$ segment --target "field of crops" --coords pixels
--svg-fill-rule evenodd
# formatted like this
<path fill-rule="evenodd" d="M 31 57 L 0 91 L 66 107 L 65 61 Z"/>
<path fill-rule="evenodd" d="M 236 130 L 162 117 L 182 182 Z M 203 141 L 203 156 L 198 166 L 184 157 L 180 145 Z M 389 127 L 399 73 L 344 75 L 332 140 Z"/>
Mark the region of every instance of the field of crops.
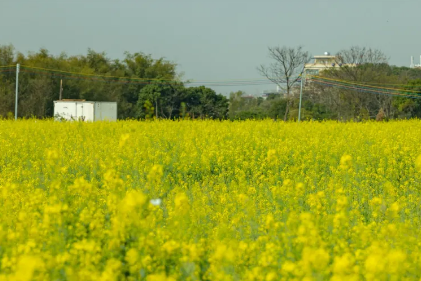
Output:
<path fill-rule="evenodd" d="M 225 122 L 209 121 L 169 121 L 98 123 L 67 123 L 27 120 L 23 121 L 0 121 L 0 280 L 301 280 L 412 280 L 421 278 L 421 157 L 421 121 L 408 121 L 381 123 L 288 123 L 268 121 Z"/>

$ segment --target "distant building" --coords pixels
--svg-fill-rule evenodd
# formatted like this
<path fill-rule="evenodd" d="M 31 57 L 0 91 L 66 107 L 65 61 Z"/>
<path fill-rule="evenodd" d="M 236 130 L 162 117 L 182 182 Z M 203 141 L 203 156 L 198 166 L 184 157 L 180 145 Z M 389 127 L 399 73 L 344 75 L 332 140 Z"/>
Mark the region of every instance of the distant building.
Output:
<path fill-rule="evenodd" d="M 418 64 L 414 64 L 414 59 L 412 55 L 411 57 L 411 61 L 410 68 L 421 68 L 421 55 L 420 58 L 420 64 L 416 65 Z"/>
<path fill-rule="evenodd" d="M 274 99 L 282 96 L 281 93 L 271 92 L 266 92 L 268 93 L 264 93 L 263 92 L 262 97 L 264 100 L 270 99 Z"/>
<path fill-rule="evenodd" d="M 256 98 L 252 95 L 244 95 L 240 97 L 245 100 L 251 100 Z"/>
<path fill-rule="evenodd" d="M 305 75 L 319 75 L 321 71 L 328 69 L 335 68 L 339 68 L 344 65 L 340 63 L 338 63 L 337 57 L 329 54 L 327 51 L 324 55 L 314 56 L 313 61 L 304 65 L 304 71 Z"/>
<path fill-rule="evenodd" d="M 272 99 L 284 96 L 279 86 L 277 86 L 276 90 L 266 90 L 261 93 L 261 97 L 266 100 L 267 99 Z"/>

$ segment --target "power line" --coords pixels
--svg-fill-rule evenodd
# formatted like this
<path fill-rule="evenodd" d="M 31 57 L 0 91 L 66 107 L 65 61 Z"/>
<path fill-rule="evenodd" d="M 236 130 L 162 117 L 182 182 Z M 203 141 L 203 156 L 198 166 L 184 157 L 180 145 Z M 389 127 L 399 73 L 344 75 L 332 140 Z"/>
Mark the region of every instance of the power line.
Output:
<path fill-rule="evenodd" d="M 384 91 L 383 90 L 358 87 L 355 86 L 351 84 L 347 85 L 345 84 L 341 84 L 333 82 L 328 82 L 321 80 L 311 78 L 310 80 L 323 85 L 333 87 L 337 87 L 339 88 L 353 90 L 362 92 L 366 92 L 374 94 L 382 94 L 392 96 L 398 96 L 412 98 L 421 98 L 421 95 L 412 94 L 408 94 L 396 92 Z"/>
<path fill-rule="evenodd" d="M 37 73 L 55 73 L 57 77 L 92 77 L 104 79 L 110 79 L 128 81 L 144 81 L 151 82 L 149 81 L 166 82 L 181 82 L 191 84 L 207 84 L 211 85 L 215 84 L 219 85 L 228 84 L 250 84 L 254 85 L 259 84 L 274 84 L 274 83 L 262 78 L 235 79 L 217 80 L 197 80 L 175 81 L 172 79 L 146 78 L 130 77 L 119 76 L 103 75 L 96 74 L 75 72 L 69 71 L 63 71 L 61 70 L 21 65 L 21 69 L 26 69 L 26 72 Z M 58 74 L 63 75 L 65 76 L 58 76 Z M 8 66 L 11 67 L 17 67 L 15 66 Z"/>
<path fill-rule="evenodd" d="M 155 81 L 174 82 L 174 80 L 172 79 L 145 78 L 129 77 L 115 76 L 103 75 L 83 73 L 64 71 L 52 69 L 36 67 L 32 67 L 23 65 L 20 67 L 27 69 L 35 70 L 39 71 L 50 72 L 60 73 L 66 75 L 75 75 L 80 76 L 95 77 L 107 79 L 119 79 L 126 80 L 147 81 Z M 185 82 L 192 83 L 236 83 L 263 82 L 268 80 L 259 78 L 260 79 L 240 79 L 218 80 L 195 80 L 187 81 Z"/>
<path fill-rule="evenodd" d="M 10 65 L 6 66 L 0 66 L 0 70 L 2 68 L 16 68 L 16 65 Z"/>
<path fill-rule="evenodd" d="M 143 78 L 114 76 L 92 74 L 86 73 L 82 73 L 45 68 L 21 65 L 21 72 L 36 75 L 45 75 L 56 78 L 79 80 L 86 80 L 99 82 L 123 84 L 137 84 L 141 85 L 152 84 L 159 84 L 182 83 L 188 86 L 200 85 L 213 87 L 232 86 L 251 86 L 270 85 L 274 83 L 266 79 L 238 79 L 216 80 L 196 80 L 178 81 L 171 79 Z M 320 83 L 325 81 L 325 85 L 336 86 L 345 85 L 346 89 L 360 90 L 364 89 L 373 93 L 386 93 L 394 95 L 401 95 L 396 93 L 396 91 L 419 94 L 419 91 L 397 88 L 381 87 L 367 84 L 367 82 L 357 82 L 336 79 L 319 76 L 311 76 L 311 79 Z M 14 72 L 16 67 L 15 65 L 10 65 L 6 66 L 0 66 L 0 73 L 10 72 Z"/>
<path fill-rule="evenodd" d="M 91 76 L 90 77 L 69 75 L 53 73 L 42 72 L 38 72 L 30 70 L 22 69 L 21 72 L 26 73 L 33 74 L 38 75 L 36 74 L 48 76 L 56 78 L 64 78 L 74 80 L 85 80 L 92 81 L 109 83 L 126 84 L 137 84 L 141 85 L 152 84 L 171 84 L 182 83 L 177 81 L 171 80 L 153 80 L 149 81 L 145 79 L 140 81 L 132 81 L 129 79 L 121 78 L 123 79 L 104 79 L 99 77 Z M 218 82 L 198 82 L 194 81 L 192 82 L 188 81 L 183 83 L 187 85 L 197 85 L 220 86 L 234 86 L 257 85 L 261 85 L 274 84 L 266 80 L 262 80 L 258 81 L 246 81 L 242 82 L 238 81 L 228 81 L 224 83 Z"/>
<path fill-rule="evenodd" d="M 403 89 L 395 88 L 377 87 L 368 85 L 360 84 L 362 83 L 357 83 L 350 81 L 341 80 L 324 77 L 318 76 L 311 76 L 318 79 L 332 81 L 343 83 L 350 84 L 358 86 L 372 88 L 376 89 L 393 90 L 398 90 L 402 91 L 409 92 L 419 93 L 419 91 L 415 91 Z"/>
<path fill-rule="evenodd" d="M 99 75 L 97 74 L 81 73 L 68 71 L 64 71 L 53 69 L 43 68 L 39 67 L 35 67 L 23 65 L 21 65 L 21 68 L 26 69 L 31 69 L 34 73 L 34 71 L 60 73 L 64 75 L 74 75 L 79 76 L 92 77 L 108 79 L 122 79 L 126 80 L 147 81 L 174 81 L 171 79 L 167 79 L 147 78 L 127 77 L 117 76 Z"/>

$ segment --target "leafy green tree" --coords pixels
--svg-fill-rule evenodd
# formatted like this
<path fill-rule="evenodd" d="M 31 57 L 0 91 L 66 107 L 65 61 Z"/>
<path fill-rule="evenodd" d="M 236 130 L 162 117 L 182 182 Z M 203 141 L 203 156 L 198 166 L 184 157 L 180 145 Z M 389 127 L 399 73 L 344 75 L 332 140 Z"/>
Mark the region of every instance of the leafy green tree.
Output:
<path fill-rule="evenodd" d="M 154 104 L 155 110 L 155 116 L 158 118 L 168 118 L 170 119 L 182 117 L 187 113 L 193 118 L 215 118 L 222 119 L 226 117 L 228 106 L 228 100 L 224 96 L 216 94 L 212 89 L 203 86 L 199 87 L 195 87 L 185 88 L 182 83 L 161 83 L 157 82 L 146 86 L 140 91 L 137 105 L 138 111 L 137 118 L 145 118 L 147 110 L 144 105 L 148 101 Z"/>
<path fill-rule="evenodd" d="M 154 106 L 155 112 L 155 117 L 158 118 L 159 116 L 159 110 L 161 103 L 162 105 L 161 98 L 160 100 L 162 93 L 166 90 L 159 84 L 151 84 L 142 88 L 139 94 L 139 99 L 138 97 L 137 104 L 138 110 L 137 117 L 143 118 L 148 114 L 146 104 L 151 104 Z"/>
<path fill-rule="evenodd" d="M 14 64 L 15 52 L 15 48 L 11 45 L 7 45 L 1 46 L 0 44 L 0 66 L 8 66 Z"/>
<path fill-rule="evenodd" d="M 394 117 L 401 118 L 411 118 L 416 117 L 421 118 L 421 79 L 413 79 L 415 80 L 410 80 L 404 88 L 406 90 L 410 90 L 412 95 L 418 95 L 420 98 L 415 98 L 395 97 L 392 102 L 393 106 L 397 109 Z"/>
<path fill-rule="evenodd" d="M 270 105 L 269 112 L 269 116 L 275 120 L 281 118 L 281 119 L 284 117 L 287 106 L 288 101 L 285 99 L 272 99 Z"/>
<path fill-rule="evenodd" d="M 204 86 L 198 87 L 191 87 L 187 89 L 187 95 L 185 101 L 188 109 L 187 110 L 192 112 L 191 116 L 196 116 L 200 118 L 205 118 L 224 119 L 227 117 L 228 109 L 228 100 L 224 95 L 218 94 L 213 90 Z"/>
<path fill-rule="evenodd" d="M 20 64 L 24 66 L 58 70 L 75 73 L 65 75 L 59 72 L 43 71 L 23 68 L 19 76 L 20 82 L 19 117 L 27 116 L 48 117 L 53 115 L 53 101 L 59 98 L 60 82 L 63 78 L 63 98 L 82 99 L 102 101 L 116 101 L 118 105 L 118 118 L 134 118 L 137 113 L 137 104 L 140 90 L 151 82 L 158 80 L 173 81 L 177 80 L 176 64 L 162 58 L 156 59 L 142 53 L 125 53 L 125 58 L 121 60 L 109 58 L 105 53 L 99 53 L 89 48 L 87 55 L 68 56 L 64 53 L 57 56 L 52 55 L 45 49 L 41 49 L 37 52 L 31 52 L 25 55 L 16 51 L 10 44 L 6 46 L 0 46 L 0 66 Z M 9 112 L 14 110 L 14 95 L 15 73 L 0 73 L 0 115 L 4 116 Z M 88 74 L 82 76 L 76 73 Z"/>

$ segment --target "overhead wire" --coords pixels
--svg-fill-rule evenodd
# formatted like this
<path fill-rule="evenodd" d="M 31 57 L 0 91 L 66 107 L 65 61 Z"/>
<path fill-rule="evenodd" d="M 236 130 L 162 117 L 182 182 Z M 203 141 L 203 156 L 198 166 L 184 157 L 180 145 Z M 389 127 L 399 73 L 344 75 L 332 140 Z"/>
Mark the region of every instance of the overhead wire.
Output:
<path fill-rule="evenodd" d="M 360 89 L 359 92 L 366 92 L 372 94 L 383 95 L 388 96 L 392 96 L 396 97 L 396 95 L 391 93 L 386 93 L 377 91 L 363 90 Z M 315 83 L 322 84 L 327 87 L 333 87 L 345 89 L 350 89 L 355 91 L 355 89 L 354 89 L 339 85 L 340 86 L 328 83 L 330 84 L 322 83 L 324 82 L 315 81 Z M 421 98 L 421 97 L 415 96 L 405 95 L 402 97 L 406 98 L 417 99 Z"/>
<path fill-rule="evenodd" d="M 352 83 L 347 82 L 349 81 L 337 80 L 330 80 L 317 77 L 312 77 L 311 80 L 314 81 L 331 85 L 344 86 L 348 87 L 352 87 L 352 89 L 357 89 L 362 90 L 366 89 L 368 90 L 372 90 L 379 91 L 377 90 L 386 91 L 391 91 L 390 89 L 386 89 L 371 87 L 366 87 L 358 84 Z"/>
<path fill-rule="evenodd" d="M 341 80 L 335 79 L 319 76 L 313 76 L 311 77 L 315 77 L 319 79 L 332 81 L 339 82 L 356 85 L 358 86 L 375 88 L 376 89 L 394 90 L 399 90 L 403 91 L 410 92 L 418 93 L 420 91 L 415 91 L 403 89 L 396 88 L 378 87 L 368 85 L 360 84 L 362 83 L 357 83 L 350 81 Z"/>
<path fill-rule="evenodd" d="M 404 87 L 421 87 L 421 85 L 411 85 L 396 83 L 388 83 L 372 82 L 360 82 L 361 84 L 374 86 L 375 85 L 379 85 L 395 87 L 399 86 Z"/>
<path fill-rule="evenodd" d="M 0 73 L 11 73 L 15 72 L 15 70 L 7 69 L 0 69 Z"/>
<path fill-rule="evenodd" d="M 101 82 L 109 83 L 132 84 L 163 84 L 180 83 L 179 81 L 169 80 L 153 80 L 149 81 L 145 79 L 141 81 L 132 81 L 124 78 L 120 79 L 105 79 L 98 77 L 93 76 L 87 77 L 81 76 L 77 76 L 65 74 L 61 74 L 42 72 L 38 72 L 26 69 L 22 69 L 21 72 L 32 74 L 36 74 L 45 75 L 52 77 L 63 78 L 75 80 L 85 80 Z M 231 83 L 218 83 L 216 82 L 212 83 L 192 82 L 188 81 L 183 83 L 190 85 L 200 84 L 201 85 L 205 84 L 211 86 L 235 86 L 254 85 L 273 84 L 266 80 L 264 81 L 255 81 L 245 82 L 247 81 L 241 82 L 231 81 Z"/>
<path fill-rule="evenodd" d="M 167 79 L 147 78 L 127 77 L 115 76 L 102 75 L 86 73 L 82 73 L 52 69 L 22 65 L 21 64 L 21 68 L 26 69 L 30 69 L 39 71 L 50 72 L 65 74 L 70 75 L 84 76 L 91 77 L 105 78 L 105 79 L 109 78 L 118 79 L 132 80 L 145 81 L 145 80 L 150 81 L 174 81 L 171 79 Z"/>
<path fill-rule="evenodd" d="M 65 74 L 69 74 L 81 76 L 88 76 L 105 78 L 109 78 L 129 80 L 139 80 L 144 81 L 142 80 L 153 81 L 173 81 L 172 79 L 152 78 L 125 77 L 120 76 L 104 75 L 68 71 L 64 71 L 56 69 L 45 68 L 25 65 L 19 65 L 23 68 L 51 72 L 56 72 Z M 201 83 L 205 82 L 212 83 L 219 82 L 217 83 L 226 82 L 230 83 L 235 82 L 246 82 L 267 81 L 266 79 L 258 78 L 249 78 L 247 79 L 237 79 L 215 80 L 190 80 L 189 83 Z M 355 84 L 365 85 L 369 85 L 369 86 L 377 84 L 378 85 L 398 85 L 406 87 L 412 86 L 417 87 L 416 85 L 392 84 L 379 83 L 371 82 L 359 82 Z M 312 76 L 317 78 L 326 79 L 339 81 L 343 81 L 345 80 L 341 80 L 330 78 L 318 76 Z M 7 68 L 16 67 L 16 65 L 9 65 L 5 66 L 0 66 L 0 68 Z M 351 81 L 345 81 L 350 83 L 356 83 Z M 293 77 L 299 77 L 299 75 Z"/>
<path fill-rule="evenodd" d="M 16 68 L 16 65 L 7 65 L 5 66 L 0 66 L 0 68 Z"/>
<path fill-rule="evenodd" d="M 177 81 L 170 79 L 146 78 L 128 77 L 101 75 L 86 73 L 82 73 L 30 66 L 22 65 L 20 71 L 25 73 L 47 75 L 53 77 L 70 79 L 83 80 L 111 83 L 130 84 L 156 84 L 183 83 L 188 86 L 199 85 L 218 87 L 219 86 L 247 86 L 252 85 L 256 86 L 261 85 L 268 85 L 274 83 L 266 79 L 241 79 L 219 80 L 197 80 Z M 402 95 L 395 93 L 398 91 L 408 93 L 413 93 L 417 94 L 420 92 L 407 89 L 398 88 L 382 87 L 371 85 L 366 82 L 357 82 L 336 79 L 314 75 L 310 78 L 319 83 L 323 82 L 327 85 L 334 86 L 343 86 L 348 89 L 369 91 L 375 93 L 386 92 L 390 95 L 391 91 L 393 95 Z M 0 72 L 12 72 L 16 71 L 16 65 L 11 65 L 7 66 L 0 66 Z M 407 88 L 409 85 L 405 85 Z"/>
<path fill-rule="evenodd" d="M 116 79 L 112 80 L 102 79 L 99 77 L 92 76 L 90 77 L 82 76 L 78 76 L 61 74 L 51 73 L 47 73 L 43 72 L 43 73 L 22 69 L 21 72 L 26 73 L 33 74 L 37 74 L 44 75 L 52 77 L 63 78 L 77 80 L 84 80 L 102 82 L 111 83 L 132 84 L 150 84 L 154 82 L 150 81 L 144 80 L 140 81 L 133 81 L 125 79 L 123 80 L 118 80 Z M 160 80 L 162 81 L 157 81 L 155 82 L 168 83 L 177 83 L 177 81 L 166 81 Z"/>
<path fill-rule="evenodd" d="M 89 73 L 84 73 L 68 71 L 38 67 L 23 65 L 21 65 L 21 72 L 25 72 L 24 69 L 26 69 L 26 72 L 37 73 L 58 73 L 65 76 L 62 77 L 92 77 L 106 79 L 120 79 L 124 81 L 142 81 L 173 82 L 179 82 L 172 79 L 149 78 L 127 77 L 106 75 L 102 75 Z M 256 78 L 250 78 L 246 79 L 238 79 L 216 80 L 194 80 L 178 81 L 183 83 L 192 84 L 203 84 L 219 86 L 230 85 L 263 85 L 272 84 L 274 83 L 267 80 L 268 79 Z"/>
<path fill-rule="evenodd" d="M 384 94 L 394 96 L 399 96 L 417 98 L 421 98 L 421 95 L 419 95 L 408 93 L 410 94 L 396 92 L 384 91 L 377 89 L 367 88 L 355 87 L 355 86 L 351 84 L 349 85 L 336 83 L 334 82 L 329 82 L 317 79 L 311 78 L 311 80 L 317 83 L 322 84 L 329 86 L 337 87 L 345 89 L 355 90 L 363 92 L 368 92 L 378 94 Z"/>
<path fill-rule="evenodd" d="M 96 77 L 108 79 L 108 78 L 117 79 L 131 80 L 148 81 L 175 81 L 171 79 L 148 78 L 126 77 L 119 76 L 103 75 L 94 74 L 86 73 L 82 73 L 52 69 L 22 65 L 21 64 L 21 68 L 36 70 L 47 72 L 55 72 L 64 74 L 68 75 L 68 74 L 72 75 L 83 76 Z M 240 79 L 218 80 L 191 80 L 187 82 L 192 83 L 226 83 L 224 82 L 231 83 L 240 83 L 245 82 L 243 83 L 254 82 L 252 83 L 259 82 L 267 82 L 267 79 L 257 78 L 252 78 L 248 79 Z"/>

